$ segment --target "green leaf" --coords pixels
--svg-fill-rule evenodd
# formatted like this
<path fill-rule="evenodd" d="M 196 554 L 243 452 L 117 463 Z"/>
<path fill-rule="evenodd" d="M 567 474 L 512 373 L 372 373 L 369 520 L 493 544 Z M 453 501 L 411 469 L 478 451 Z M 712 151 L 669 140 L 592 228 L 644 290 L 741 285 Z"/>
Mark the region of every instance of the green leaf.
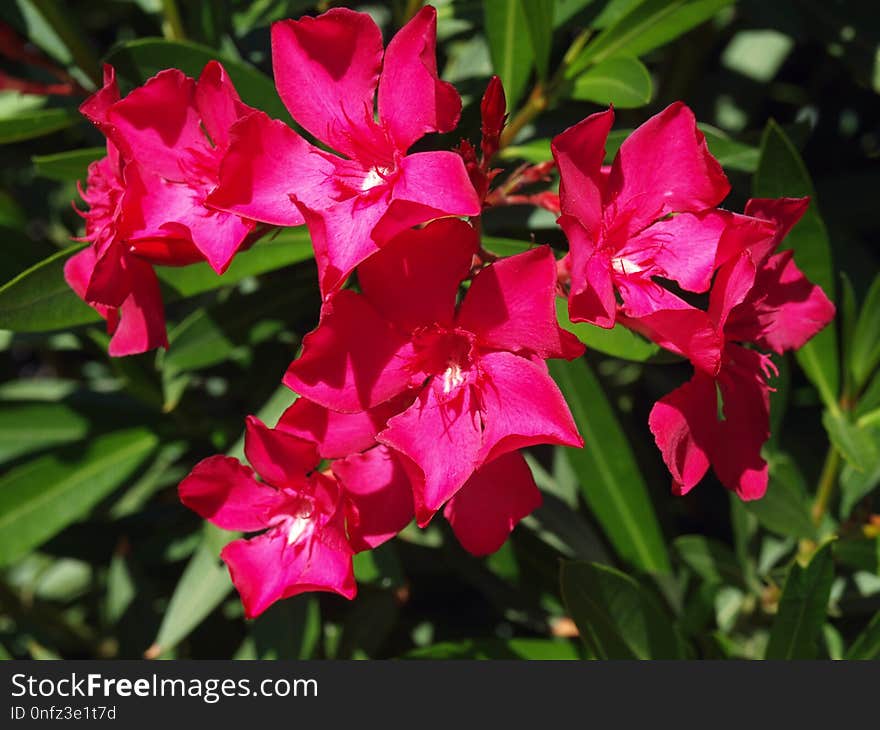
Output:
<path fill-rule="evenodd" d="M 554 10 L 555 0 L 523 0 L 521 3 L 529 39 L 533 54 L 538 77 L 543 80 L 547 77 L 551 50 L 554 24 Z"/>
<path fill-rule="evenodd" d="M 278 659 L 308 659 L 312 657 L 320 637 L 321 625 L 319 604 L 315 594 L 298 596 L 279 602 L 255 619 L 251 626 L 256 652 L 256 658 L 261 660 Z"/>
<path fill-rule="evenodd" d="M 639 362 L 645 362 L 657 354 L 661 350 L 657 345 L 621 325 L 617 325 L 611 329 L 604 329 L 585 322 L 572 323 L 569 317 L 566 300 L 560 297 L 557 301 L 557 314 L 559 323 L 562 328 L 576 335 L 589 349 L 598 351 L 621 359 Z"/>
<path fill-rule="evenodd" d="M 67 259 L 85 247 L 81 245 L 70 247 L 56 253 L 20 274 L 0 288 L 0 328 L 20 332 L 41 332 L 68 328 L 101 320 L 99 315 L 77 297 L 64 280 L 63 269 Z M 205 262 L 183 267 L 157 267 L 157 275 L 169 291 L 165 298 L 166 302 L 193 296 L 224 286 L 232 285 L 249 276 L 253 276 L 304 261 L 312 257 L 312 250 L 307 231 L 303 227 L 281 231 L 274 239 L 261 241 L 252 248 L 237 255 L 226 272 L 220 277 Z"/>
<path fill-rule="evenodd" d="M 638 59 L 626 56 L 618 56 L 606 60 L 589 68 L 576 78 L 570 92 L 570 97 L 577 100 L 594 102 L 603 105 L 613 105 L 619 108 L 634 108 L 642 106 L 650 102 L 653 90 L 652 81 L 647 69 Z"/>
<path fill-rule="evenodd" d="M 89 431 L 89 423 L 86 417 L 74 410 L 60 403 L 6 403 L 0 411 L 0 463 L 36 451 L 83 439 Z"/>
<path fill-rule="evenodd" d="M 742 584 L 742 577 L 739 564 L 735 555 L 727 546 L 716 540 L 700 535 L 682 535 L 674 540 L 674 546 L 684 563 L 706 582 L 711 583 Z"/>
<path fill-rule="evenodd" d="M 769 198 L 810 196 L 811 204 L 800 221 L 787 236 L 780 247 L 793 249 L 796 263 L 807 278 L 822 288 L 830 299 L 834 300 L 834 278 L 829 240 L 827 230 L 817 208 L 814 189 L 808 172 L 797 150 L 781 128 L 771 120 L 766 127 L 762 138 L 760 160 L 753 182 L 753 197 Z M 836 325 L 833 321 L 796 353 L 798 361 L 828 407 L 835 411 L 839 384 Z"/>
<path fill-rule="evenodd" d="M 512 256 L 529 250 L 534 246 L 533 242 L 492 236 L 482 236 L 482 242 L 484 247 L 499 256 L 503 257 Z"/>
<path fill-rule="evenodd" d="M 177 584 L 164 614 L 156 637 L 152 646 L 145 653 L 146 658 L 157 658 L 166 654 L 195 629 L 219 604 L 231 592 L 232 586 L 226 566 L 218 558 L 220 547 L 228 541 L 229 534 L 206 522 L 204 527 L 202 540 L 197 550 L 186 566 Z"/>
<path fill-rule="evenodd" d="M 106 62 L 114 66 L 121 77 L 138 86 L 161 70 L 171 67 L 177 68 L 193 78 L 197 78 L 206 64 L 212 60 L 219 60 L 228 73 L 243 101 L 265 112 L 270 116 L 290 122 L 290 116 L 277 94 L 273 81 L 256 68 L 242 61 L 224 57 L 214 49 L 187 41 L 170 41 L 154 38 L 146 38 L 126 42 L 113 49 L 106 58 Z"/>
<path fill-rule="evenodd" d="M 854 331 L 849 366 L 853 377 L 855 390 L 859 391 L 867 381 L 871 374 L 880 362 L 880 274 L 874 278 L 863 305 Z"/>
<path fill-rule="evenodd" d="M 875 537 L 870 539 L 838 539 L 833 544 L 833 551 L 835 559 L 841 563 L 859 570 L 869 572 L 880 576 L 880 538 Z"/>
<path fill-rule="evenodd" d="M 596 0 L 555 0 L 554 19 L 553 25 L 557 28 L 562 27 L 575 16 L 594 2 Z"/>
<path fill-rule="evenodd" d="M 880 612 L 876 612 L 868 626 L 859 636 L 847 652 L 845 656 L 846 660 L 871 660 L 880 658 Z"/>
<path fill-rule="evenodd" d="M 583 495 L 616 551 L 624 560 L 645 571 L 667 574 L 671 571 L 666 545 L 643 479 L 629 444 L 597 379 L 583 360 L 572 361 L 552 360 L 547 362 L 552 375 L 565 396 L 585 443 L 582 449 L 567 448 L 566 453 L 579 479 Z"/>
<path fill-rule="evenodd" d="M 138 428 L 113 433 L 93 439 L 75 454 L 67 454 L 62 451 L 44 456 L 15 468 L 0 478 L 0 565 L 9 564 L 52 537 L 70 524 L 83 517 L 101 500 L 122 484 L 146 458 L 158 442 L 152 433 Z"/>
<path fill-rule="evenodd" d="M 535 61 L 532 45 L 524 40 L 528 38 L 528 22 L 521 0 L 483 0 L 486 34 L 494 71 L 501 79 L 505 90 L 508 111 L 514 111 L 524 92 Z"/>
<path fill-rule="evenodd" d="M 864 470 L 860 471 L 849 464 L 845 465 L 841 473 L 840 480 L 841 493 L 840 516 L 843 520 L 849 517 L 854 507 L 865 497 L 873 491 L 880 482 L 880 459 L 876 460 Z M 878 440 L 877 432 L 873 431 L 873 439 Z"/>
<path fill-rule="evenodd" d="M 562 660 L 576 660 L 580 658 L 572 642 L 563 640 L 539 639 L 470 639 L 459 642 L 442 642 L 407 652 L 400 658 L 413 660 L 450 659 L 461 660 L 465 659 L 478 660 L 501 659 Z"/>
<path fill-rule="evenodd" d="M 810 505 L 802 477 L 796 465 L 788 455 L 783 453 L 774 453 L 767 456 L 769 467 L 769 484 L 766 494 L 761 499 L 742 502 L 746 510 L 754 515 L 765 528 L 785 537 L 816 539 L 817 533 L 810 514 Z"/>
<path fill-rule="evenodd" d="M 880 462 L 880 452 L 874 436 L 868 428 L 861 428 L 856 424 L 851 422 L 846 414 L 839 412 L 825 411 L 822 420 L 831 441 L 841 454 L 853 468 L 860 472 L 870 471 L 873 466 Z"/>
<path fill-rule="evenodd" d="M 106 154 L 106 147 L 95 147 L 41 156 L 34 156 L 32 160 L 38 174 L 45 177 L 63 182 L 81 180 L 86 178 L 89 166 L 92 162 L 101 158 Z"/>
<path fill-rule="evenodd" d="M 671 41 L 711 18 L 721 9 L 731 4 L 732 0 L 648 0 L 637 5 L 606 28 L 587 45 L 571 67 L 571 78 L 588 66 L 618 55 L 640 56 Z"/>
<path fill-rule="evenodd" d="M 773 624 L 765 656 L 766 659 L 816 659 L 822 627 L 826 619 L 826 611 L 834 575 L 834 570 L 830 543 L 826 544 L 815 554 L 807 567 L 803 568 L 796 562 L 792 565 L 785 582 L 778 612 Z"/>
<path fill-rule="evenodd" d="M 75 109 L 50 108 L 31 112 L 22 113 L 0 119 L 0 144 L 7 144 L 44 136 L 71 126 L 83 119 Z"/>
<path fill-rule="evenodd" d="M 652 595 L 645 590 L 631 577 L 610 567 L 594 563 L 566 561 L 561 566 L 561 582 L 563 599 L 579 630 L 581 638 L 590 651 L 599 659 L 680 659 L 685 657 L 683 642 L 668 616 Z"/>

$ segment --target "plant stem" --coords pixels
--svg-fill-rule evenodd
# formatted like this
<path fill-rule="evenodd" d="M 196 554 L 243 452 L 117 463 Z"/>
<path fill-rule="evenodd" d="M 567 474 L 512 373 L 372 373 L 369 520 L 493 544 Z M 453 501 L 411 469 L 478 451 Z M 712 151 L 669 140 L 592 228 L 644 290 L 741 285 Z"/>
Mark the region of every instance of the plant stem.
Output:
<path fill-rule="evenodd" d="M 818 526 L 826 513 L 837 482 L 837 477 L 841 462 L 840 454 L 834 446 L 830 444 L 822 470 L 816 495 L 811 512 L 814 524 Z"/>
<path fill-rule="evenodd" d="M 163 34 L 167 40 L 184 41 L 186 37 L 176 0 L 162 0 L 163 21 L 162 25 Z"/>
<path fill-rule="evenodd" d="M 566 74 L 572 63 L 576 60 L 591 34 L 590 30 L 584 30 L 575 38 L 553 76 L 545 85 L 540 80 L 536 82 L 525 104 L 511 117 L 500 138 L 499 150 L 509 145 L 523 128 L 553 103 L 566 78 Z"/>

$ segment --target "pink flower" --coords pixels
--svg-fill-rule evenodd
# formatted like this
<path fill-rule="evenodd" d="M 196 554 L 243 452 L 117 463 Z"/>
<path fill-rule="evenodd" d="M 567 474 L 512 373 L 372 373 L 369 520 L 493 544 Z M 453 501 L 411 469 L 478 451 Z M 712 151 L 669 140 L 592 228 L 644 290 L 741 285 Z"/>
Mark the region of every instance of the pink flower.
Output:
<path fill-rule="evenodd" d="M 343 498 L 350 543 L 355 551 L 375 548 L 401 531 L 413 518 L 413 497 L 409 476 L 401 456 L 376 441 L 376 435 L 384 426 L 388 418 L 409 403 L 406 394 L 402 398 L 394 399 L 369 411 L 354 413 L 336 413 L 301 396 L 283 414 L 275 428 L 279 431 L 313 442 L 321 459 L 331 459 L 330 469 L 343 489 Z"/>
<path fill-rule="evenodd" d="M 454 87 L 438 79 L 436 64 L 436 10 L 426 6 L 393 38 L 383 56 L 381 31 L 368 15 L 342 8 L 331 10 L 318 17 L 281 21 L 272 27 L 273 68 L 279 94 L 296 122 L 342 157 L 315 148 L 283 123 L 256 112 L 234 126 L 230 148 L 223 162 L 219 187 L 208 200 L 215 208 L 276 225 L 308 224 L 316 253 L 321 289 L 325 297 L 332 293 L 360 263 L 402 230 L 438 217 L 478 215 L 481 206 L 459 155 L 448 151 L 405 153 L 428 132 L 448 132 L 456 126 L 462 105 Z M 373 110 L 378 96 L 378 122 Z"/>
<path fill-rule="evenodd" d="M 138 201 L 139 213 L 152 238 L 174 242 L 169 246 L 157 245 L 152 241 L 128 240 L 130 251 L 156 263 L 175 265 L 192 262 L 188 253 L 193 248 L 221 275 L 254 227 L 253 221 L 207 207 L 204 202 L 218 182 L 221 161 L 229 145 L 231 127 L 236 120 L 254 110 L 241 102 L 226 72 L 217 61 L 208 62 L 197 81 L 174 69 L 162 71 L 107 110 L 104 130 L 126 160 L 139 163 L 137 169 L 151 176 L 142 182 L 144 190 Z M 192 245 L 179 247 L 177 240 Z"/>
<path fill-rule="evenodd" d="M 309 591 L 330 591 L 352 599 L 356 592 L 352 562 L 353 551 L 346 534 L 342 492 L 337 482 L 330 474 L 314 472 L 319 460 L 315 444 L 267 427 L 251 416 L 247 423 L 245 454 L 262 480 L 257 482 L 253 470 L 232 457 L 214 456 L 201 461 L 179 485 L 179 496 L 185 505 L 222 529 L 261 533 L 249 539 L 236 539 L 220 552 L 241 597 L 247 618 L 255 618 L 275 601 Z"/>
<path fill-rule="evenodd" d="M 415 402 L 390 420 L 376 439 L 409 459 L 416 468 L 412 470 L 417 520 L 423 527 L 443 504 L 459 491 L 478 467 L 505 453 L 536 443 L 583 444 L 563 398 L 542 361 L 550 357 L 577 357 L 583 350 L 581 343 L 558 327 L 554 308 L 556 265 L 550 248 L 542 247 L 495 263 L 478 272 L 460 306 L 455 306 L 460 283 L 468 276 L 477 245 L 475 230 L 461 220 L 443 219 L 418 230 L 405 231 L 357 268 L 362 294 L 345 289 L 326 299 L 318 328 L 305 337 L 302 356 L 289 366 L 284 382 L 295 391 L 332 411 L 353 413 L 373 409 L 411 390 Z"/>
<path fill-rule="evenodd" d="M 722 483 L 745 500 L 756 499 L 764 495 L 768 483 L 767 465 L 759 452 L 769 436 L 769 375 L 776 369 L 769 357 L 739 343 L 749 343 L 781 353 L 801 346 L 834 318 L 834 307 L 821 289 L 807 280 L 795 265 L 791 251 L 772 252 L 807 208 L 808 199 L 750 200 L 746 212 L 774 225 L 776 234 L 724 261 L 712 286 L 707 313 L 688 306 L 656 312 L 626 323 L 664 346 L 689 358 L 696 368 L 691 380 L 656 403 L 649 418 L 650 427 L 673 478 L 674 492 L 685 494 L 702 479 L 710 464 Z"/>
<path fill-rule="evenodd" d="M 561 224 L 570 242 L 571 287 L 568 306 L 573 321 L 587 321 L 608 329 L 615 324 L 618 294 L 625 314 L 634 318 L 669 306 L 670 293 L 653 279 L 659 277 L 677 282 L 685 290 L 702 293 L 709 289 L 717 245 L 729 222 L 729 214 L 714 209 L 729 192 L 729 185 L 720 165 L 711 155 L 691 111 L 678 101 L 644 123 L 624 141 L 610 168 L 604 167 L 605 142 L 614 119 L 612 110 L 592 115 L 554 138 L 551 149 L 560 171 Z"/>
<path fill-rule="evenodd" d="M 116 357 L 168 346 L 161 295 L 153 265 L 185 265 L 206 259 L 221 274 L 253 228 L 252 222 L 206 208 L 203 200 L 215 183 L 232 120 L 250 108 L 243 106 L 220 64 L 212 62 L 207 65 L 197 83 L 175 70 L 164 71 L 121 101 L 113 67 L 104 68 L 104 86 L 81 105 L 81 112 L 107 136 L 107 157 L 91 165 L 83 198 L 90 208 L 84 215 L 90 247 L 68 260 L 64 277 L 76 293 L 106 319 L 111 338 L 109 352 Z"/>

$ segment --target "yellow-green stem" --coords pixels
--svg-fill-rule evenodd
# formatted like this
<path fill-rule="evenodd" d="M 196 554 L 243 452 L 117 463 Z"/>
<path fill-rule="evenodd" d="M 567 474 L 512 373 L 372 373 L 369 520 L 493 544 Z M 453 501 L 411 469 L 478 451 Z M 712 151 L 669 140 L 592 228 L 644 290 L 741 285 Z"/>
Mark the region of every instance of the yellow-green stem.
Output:
<path fill-rule="evenodd" d="M 812 508 L 812 518 L 815 525 L 820 525 L 826 513 L 837 483 L 837 479 L 841 461 L 840 453 L 834 446 L 830 445 L 821 474 L 818 487 Z"/>
<path fill-rule="evenodd" d="M 171 40 L 180 41 L 186 38 L 178 6 L 175 0 L 162 0 L 162 5 L 163 19 L 162 26 L 163 34 L 167 40 Z"/>

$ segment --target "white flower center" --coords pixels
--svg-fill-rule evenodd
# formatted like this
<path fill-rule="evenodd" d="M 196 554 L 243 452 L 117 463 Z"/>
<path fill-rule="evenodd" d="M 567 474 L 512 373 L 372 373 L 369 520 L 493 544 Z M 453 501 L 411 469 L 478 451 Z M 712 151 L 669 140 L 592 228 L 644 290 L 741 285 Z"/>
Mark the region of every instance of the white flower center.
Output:
<path fill-rule="evenodd" d="M 461 368 L 458 364 L 450 364 L 450 365 L 443 374 L 442 378 L 443 382 L 443 390 L 444 394 L 448 394 L 463 383 L 464 377 Z"/>
<path fill-rule="evenodd" d="M 625 257 L 616 257 L 611 260 L 612 268 L 618 273 L 624 275 L 634 274 L 642 271 L 643 269 L 639 264 Z"/>
<path fill-rule="evenodd" d="M 389 168 L 381 167 L 370 168 L 361 185 L 361 191 L 365 192 L 385 183 L 387 177 L 391 171 Z"/>

